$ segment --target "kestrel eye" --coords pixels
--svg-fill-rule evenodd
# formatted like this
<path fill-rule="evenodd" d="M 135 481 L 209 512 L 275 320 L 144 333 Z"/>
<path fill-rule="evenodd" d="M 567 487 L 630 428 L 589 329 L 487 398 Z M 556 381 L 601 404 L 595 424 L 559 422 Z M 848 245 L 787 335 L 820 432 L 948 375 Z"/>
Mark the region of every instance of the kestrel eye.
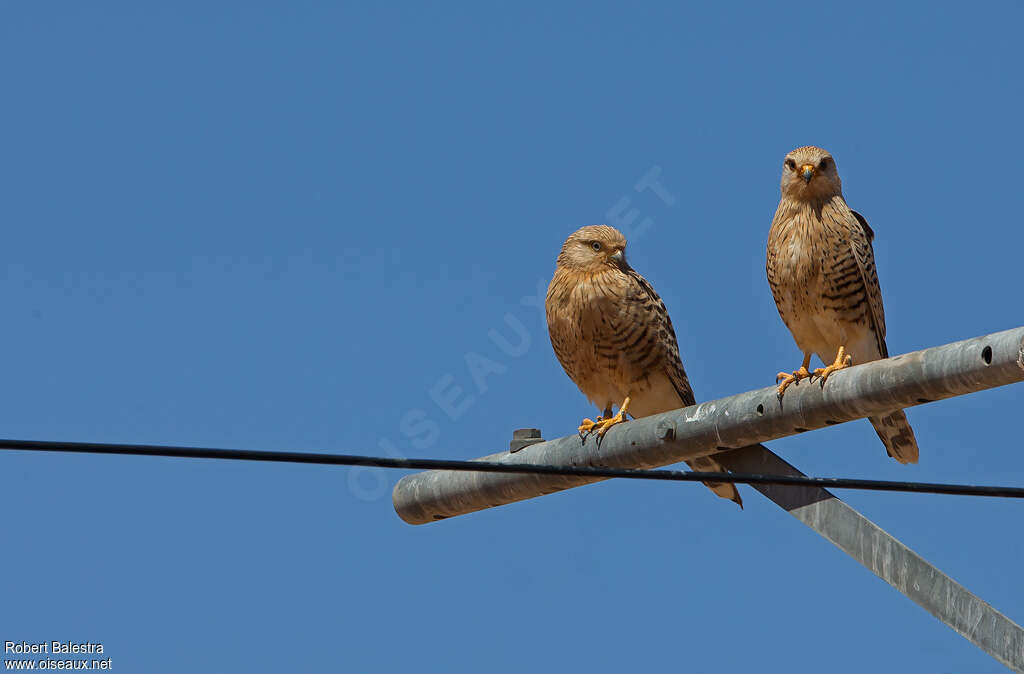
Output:
<path fill-rule="evenodd" d="M 796 164 L 794 160 L 790 158 L 791 159 L 786 159 L 785 164 L 785 166 L 791 170 L 795 170 L 796 166 Z"/>
<path fill-rule="evenodd" d="M 594 243 L 593 241 L 591 245 L 594 251 L 599 251 L 603 248 L 602 247 L 600 243 L 595 241 Z"/>
<path fill-rule="evenodd" d="M 828 166 L 829 162 L 828 158 L 823 158 L 819 163 L 819 167 L 821 170 L 825 170 Z"/>

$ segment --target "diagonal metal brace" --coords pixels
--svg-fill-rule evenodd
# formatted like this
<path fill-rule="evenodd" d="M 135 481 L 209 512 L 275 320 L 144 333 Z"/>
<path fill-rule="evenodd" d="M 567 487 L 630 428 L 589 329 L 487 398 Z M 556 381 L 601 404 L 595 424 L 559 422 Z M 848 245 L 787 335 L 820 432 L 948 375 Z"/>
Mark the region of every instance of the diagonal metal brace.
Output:
<path fill-rule="evenodd" d="M 1024 629 L 925 560 L 905 545 L 825 489 L 784 485 L 750 485 L 755 489 L 842 550 L 975 645 L 1016 672 L 1024 672 Z M 764 474 L 800 476 L 804 474 L 763 446 L 753 446 L 716 455 L 717 460 L 732 471 Z"/>

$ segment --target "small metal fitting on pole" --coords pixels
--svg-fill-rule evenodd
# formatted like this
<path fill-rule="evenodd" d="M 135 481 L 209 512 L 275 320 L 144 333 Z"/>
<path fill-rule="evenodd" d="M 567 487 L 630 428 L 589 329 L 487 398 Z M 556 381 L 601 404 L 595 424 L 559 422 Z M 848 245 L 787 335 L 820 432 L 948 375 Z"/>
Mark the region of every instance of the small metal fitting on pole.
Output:
<path fill-rule="evenodd" d="M 510 443 L 510 453 L 515 453 L 528 446 L 533 444 L 537 444 L 544 441 L 540 429 L 529 428 L 525 429 L 518 429 L 513 431 L 513 437 Z"/>

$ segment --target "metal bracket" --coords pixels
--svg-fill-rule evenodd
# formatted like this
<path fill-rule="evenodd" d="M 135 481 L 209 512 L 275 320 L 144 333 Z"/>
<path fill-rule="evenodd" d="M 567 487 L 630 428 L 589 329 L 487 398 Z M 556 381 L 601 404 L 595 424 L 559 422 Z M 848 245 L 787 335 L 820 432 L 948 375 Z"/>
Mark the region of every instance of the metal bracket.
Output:
<path fill-rule="evenodd" d="M 533 444 L 537 444 L 544 441 L 542 437 L 540 429 L 528 428 L 526 429 L 518 429 L 513 431 L 513 438 L 510 442 L 510 453 L 515 453 L 528 446 Z"/>

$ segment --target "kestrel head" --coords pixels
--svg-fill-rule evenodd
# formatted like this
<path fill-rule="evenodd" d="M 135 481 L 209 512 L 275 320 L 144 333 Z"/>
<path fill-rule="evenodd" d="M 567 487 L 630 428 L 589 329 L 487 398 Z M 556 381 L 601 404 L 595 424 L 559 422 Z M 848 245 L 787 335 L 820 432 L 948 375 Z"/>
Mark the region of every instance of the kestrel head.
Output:
<path fill-rule="evenodd" d="M 782 171 L 781 188 L 783 196 L 805 201 L 815 201 L 825 199 L 842 194 L 841 183 L 834 160 L 829 152 L 816 146 L 805 146 L 796 149 L 787 154 Z"/>
<path fill-rule="evenodd" d="M 595 273 L 613 268 L 623 270 L 628 268 L 625 258 L 626 239 L 617 229 L 606 225 L 589 225 L 581 228 L 568 237 L 563 246 L 557 260 L 558 267 L 574 271 Z"/>

